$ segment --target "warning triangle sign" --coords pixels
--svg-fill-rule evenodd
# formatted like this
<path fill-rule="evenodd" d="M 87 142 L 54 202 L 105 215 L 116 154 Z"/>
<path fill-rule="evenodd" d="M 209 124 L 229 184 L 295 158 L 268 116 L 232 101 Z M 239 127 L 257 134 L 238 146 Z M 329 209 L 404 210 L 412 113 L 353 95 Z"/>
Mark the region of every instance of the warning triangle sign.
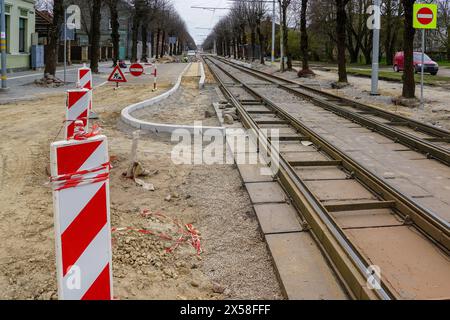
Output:
<path fill-rule="evenodd" d="M 127 81 L 122 71 L 118 65 L 117 65 L 112 72 L 108 79 L 108 81 L 115 82 L 127 82 Z"/>

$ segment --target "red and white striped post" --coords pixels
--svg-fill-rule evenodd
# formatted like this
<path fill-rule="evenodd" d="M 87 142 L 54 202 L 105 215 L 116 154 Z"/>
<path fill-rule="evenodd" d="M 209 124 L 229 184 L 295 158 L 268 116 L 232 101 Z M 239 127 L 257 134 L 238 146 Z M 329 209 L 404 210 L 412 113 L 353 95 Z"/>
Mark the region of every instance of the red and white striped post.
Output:
<path fill-rule="evenodd" d="M 153 91 L 157 91 L 157 66 L 155 62 L 154 66 L 154 70 L 153 74 L 154 76 Z"/>
<path fill-rule="evenodd" d="M 83 67 L 78 69 L 78 81 L 77 83 L 79 88 L 82 88 L 87 89 L 91 91 L 93 90 L 93 82 L 92 73 L 91 69 L 86 66 L 84 63 Z M 91 99 L 90 103 L 89 110 L 92 110 L 93 106 L 93 96 L 91 93 Z"/>
<path fill-rule="evenodd" d="M 90 68 L 86 67 L 86 65 L 82 66 L 84 67 L 78 69 L 78 81 L 79 85 L 81 88 L 85 88 L 89 90 L 93 90 L 93 86 L 92 73 Z"/>
<path fill-rule="evenodd" d="M 66 114 L 65 137 L 67 140 L 73 137 L 75 125 L 75 121 L 79 120 L 83 121 L 86 133 L 88 130 L 88 126 L 89 114 L 91 105 L 92 97 L 92 92 L 87 89 L 74 89 L 72 90 L 67 90 L 67 103 Z"/>
<path fill-rule="evenodd" d="M 82 140 L 59 141 L 51 144 L 51 167 L 54 209 L 58 295 L 60 300 L 111 300 L 113 296 L 112 291 L 112 267 L 109 188 L 109 169 L 108 145 L 106 136 L 99 135 Z"/>

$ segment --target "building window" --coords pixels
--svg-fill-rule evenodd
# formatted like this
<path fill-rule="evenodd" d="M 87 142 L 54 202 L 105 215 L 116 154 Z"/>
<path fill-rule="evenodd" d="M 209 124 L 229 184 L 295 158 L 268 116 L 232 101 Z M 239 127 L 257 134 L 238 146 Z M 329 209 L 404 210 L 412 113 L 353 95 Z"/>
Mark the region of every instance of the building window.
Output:
<path fill-rule="evenodd" d="M 19 52 L 24 53 L 22 52 L 26 52 L 26 19 L 22 18 L 19 18 Z"/>

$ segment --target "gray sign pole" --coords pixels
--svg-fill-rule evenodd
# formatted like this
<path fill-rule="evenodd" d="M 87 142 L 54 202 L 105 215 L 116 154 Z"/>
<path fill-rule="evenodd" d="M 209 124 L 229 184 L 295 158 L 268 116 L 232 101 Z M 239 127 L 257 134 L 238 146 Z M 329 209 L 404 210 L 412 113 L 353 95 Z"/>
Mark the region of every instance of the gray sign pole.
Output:
<path fill-rule="evenodd" d="M 374 23 L 373 34 L 373 39 L 372 62 L 372 70 L 371 91 L 371 95 L 379 95 L 378 91 L 379 69 L 379 56 L 380 34 L 380 0 L 374 0 L 375 19 Z"/>
<path fill-rule="evenodd" d="M 66 84 L 66 74 L 67 56 L 67 8 L 65 8 L 64 11 L 64 84 Z"/>
<path fill-rule="evenodd" d="M 425 36 L 426 30 L 424 29 L 422 29 L 422 47 L 421 66 L 421 95 L 420 106 L 423 110 L 424 106 L 424 68 L 425 58 L 424 60 L 425 52 Z"/>
<path fill-rule="evenodd" d="M 271 58 L 271 62 L 274 63 L 275 61 L 275 43 L 276 39 L 275 35 L 276 31 L 276 25 L 275 21 L 276 15 L 276 7 L 275 0 L 273 0 L 273 6 L 272 29 L 272 45 Z"/>
<path fill-rule="evenodd" d="M 0 23 L 0 40 L 1 62 L 2 66 L 1 71 L 1 90 L 6 92 L 7 88 L 7 64 L 6 66 L 7 61 L 6 56 L 6 29 L 5 6 L 5 2 L 4 0 L 0 0 L 0 8 L 1 12 Z"/>

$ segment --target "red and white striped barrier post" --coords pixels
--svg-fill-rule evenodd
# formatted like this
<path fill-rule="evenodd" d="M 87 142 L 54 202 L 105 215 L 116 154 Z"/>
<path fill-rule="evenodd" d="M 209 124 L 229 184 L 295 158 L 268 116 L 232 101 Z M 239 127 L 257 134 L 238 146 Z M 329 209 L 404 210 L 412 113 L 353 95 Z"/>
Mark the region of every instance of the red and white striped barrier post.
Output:
<path fill-rule="evenodd" d="M 87 89 L 91 91 L 93 90 L 93 80 L 92 73 L 91 69 L 86 66 L 84 63 L 83 67 L 78 69 L 78 80 L 77 85 L 79 88 L 83 88 Z M 92 112 L 93 104 L 93 96 L 91 93 L 91 97 L 90 106 L 89 108 Z M 93 113 L 91 119 L 95 119 L 98 117 L 94 114 Z"/>
<path fill-rule="evenodd" d="M 112 291 L 112 269 L 109 185 L 109 162 L 107 137 L 99 135 L 82 140 L 59 141 L 51 144 L 51 167 L 54 209 L 58 294 L 60 300 L 111 300 L 113 296 Z"/>
<path fill-rule="evenodd" d="M 157 91 L 157 66 L 155 62 L 154 66 L 154 70 L 153 74 L 154 76 L 153 91 Z"/>
<path fill-rule="evenodd" d="M 84 126 L 86 131 L 88 131 L 88 122 L 91 104 L 92 98 L 92 91 L 87 89 L 75 89 L 71 90 L 67 90 L 67 103 L 66 114 L 65 137 L 67 140 L 74 136 L 75 121 L 79 120 L 83 121 Z"/>
<path fill-rule="evenodd" d="M 83 67 L 78 69 L 78 79 L 79 87 L 89 89 L 87 90 L 92 90 L 93 88 L 93 86 L 92 73 L 90 68 L 86 67 L 85 63 L 83 66 Z"/>

